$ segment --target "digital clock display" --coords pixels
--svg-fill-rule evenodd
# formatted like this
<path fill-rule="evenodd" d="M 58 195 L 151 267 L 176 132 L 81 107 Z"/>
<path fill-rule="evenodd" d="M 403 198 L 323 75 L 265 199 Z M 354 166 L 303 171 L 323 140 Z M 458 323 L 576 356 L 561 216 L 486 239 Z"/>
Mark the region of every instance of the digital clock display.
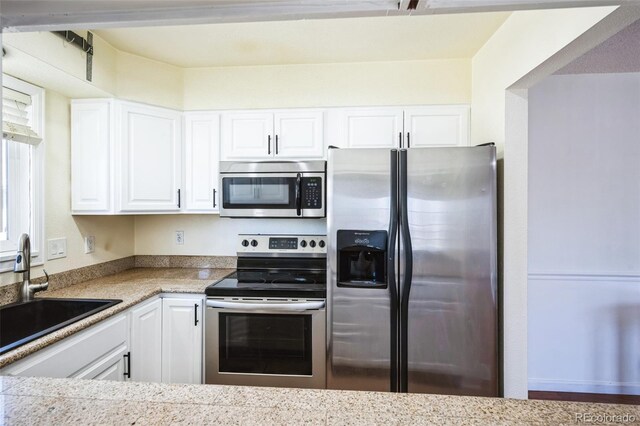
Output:
<path fill-rule="evenodd" d="M 272 237 L 269 240 L 269 249 L 281 249 L 288 250 L 286 249 L 294 250 L 298 248 L 298 239 L 296 238 Z"/>

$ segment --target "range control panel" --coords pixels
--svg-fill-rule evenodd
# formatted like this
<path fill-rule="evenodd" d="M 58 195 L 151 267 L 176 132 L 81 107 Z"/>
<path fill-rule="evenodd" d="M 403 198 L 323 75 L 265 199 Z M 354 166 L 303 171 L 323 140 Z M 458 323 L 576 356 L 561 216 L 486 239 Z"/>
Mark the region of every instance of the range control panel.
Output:
<path fill-rule="evenodd" d="M 239 234 L 237 250 L 238 255 L 248 254 L 255 255 L 268 255 L 288 253 L 288 254 L 301 255 L 309 254 L 314 255 L 326 255 L 326 250 L 327 240 L 326 235 L 276 235 L 254 234 Z"/>
<path fill-rule="evenodd" d="M 301 182 L 302 192 L 302 208 L 307 209 L 321 209 L 323 196 L 322 192 L 323 188 L 322 183 L 322 177 L 303 177 Z"/>

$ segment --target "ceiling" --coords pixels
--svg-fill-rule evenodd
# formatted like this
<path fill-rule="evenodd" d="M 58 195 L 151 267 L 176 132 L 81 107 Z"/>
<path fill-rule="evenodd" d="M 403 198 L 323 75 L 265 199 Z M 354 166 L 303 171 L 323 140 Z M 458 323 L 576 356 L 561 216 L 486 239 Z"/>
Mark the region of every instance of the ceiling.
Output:
<path fill-rule="evenodd" d="M 232 23 L 182 26 L 111 29 L 99 30 L 95 33 L 120 50 L 185 68 L 202 67 L 357 62 L 468 58 L 472 57 L 476 52 L 508 17 L 509 12 L 489 13 L 382 17 L 266 22 Z"/>
<path fill-rule="evenodd" d="M 556 74 L 612 73 L 635 72 L 640 72 L 640 20 L 638 20 L 586 53 L 555 73 Z"/>

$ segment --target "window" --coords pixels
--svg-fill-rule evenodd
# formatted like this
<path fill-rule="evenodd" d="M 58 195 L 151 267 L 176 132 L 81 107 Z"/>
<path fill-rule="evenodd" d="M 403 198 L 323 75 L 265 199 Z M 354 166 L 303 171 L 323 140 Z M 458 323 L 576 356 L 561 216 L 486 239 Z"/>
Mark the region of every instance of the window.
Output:
<path fill-rule="evenodd" d="M 0 271 L 7 271 L 12 269 L 19 238 L 22 233 L 27 233 L 31 236 L 32 258 L 32 265 L 42 264 L 44 259 L 44 222 L 43 207 L 44 145 L 43 141 L 44 127 L 44 89 L 6 75 L 2 75 L 2 140 L 0 146 Z"/>

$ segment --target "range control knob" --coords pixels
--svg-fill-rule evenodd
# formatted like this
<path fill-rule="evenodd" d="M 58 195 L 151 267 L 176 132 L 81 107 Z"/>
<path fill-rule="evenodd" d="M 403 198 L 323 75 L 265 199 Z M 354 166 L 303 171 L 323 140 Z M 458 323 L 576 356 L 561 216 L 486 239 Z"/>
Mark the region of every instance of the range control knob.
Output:
<path fill-rule="evenodd" d="M 245 239 L 241 242 L 242 246 L 247 247 L 249 246 L 249 241 Z"/>
<path fill-rule="evenodd" d="M 324 240 L 320 240 L 318 244 L 320 248 L 324 248 L 325 246 L 326 245 Z"/>
<path fill-rule="evenodd" d="M 302 240 L 300 243 L 300 246 L 304 248 L 305 246 L 306 248 L 307 244 L 306 240 Z"/>
<path fill-rule="evenodd" d="M 311 240 L 309 244 L 311 248 L 314 248 L 316 246 L 316 242 L 313 240 Z"/>
<path fill-rule="evenodd" d="M 254 240 L 251 241 L 251 246 L 254 247 L 258 246 L 258 241 L 254 239 Z"/>

